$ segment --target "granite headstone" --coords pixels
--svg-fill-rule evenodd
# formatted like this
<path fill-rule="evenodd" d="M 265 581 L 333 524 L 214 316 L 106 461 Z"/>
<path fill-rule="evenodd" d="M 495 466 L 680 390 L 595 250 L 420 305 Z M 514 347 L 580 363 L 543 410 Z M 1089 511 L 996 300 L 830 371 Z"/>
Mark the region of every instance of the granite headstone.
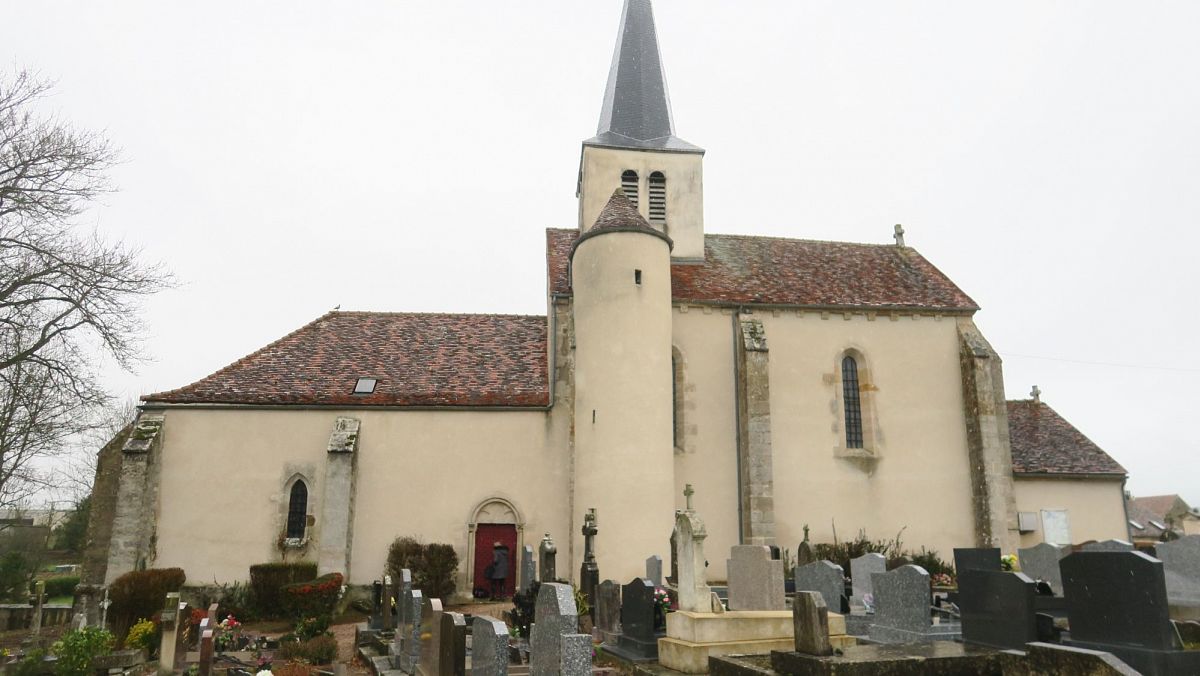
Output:
<path fill-rule="evenodd" d="M 1129 542 L 1121 540 L 1111 539 L 1102 541 L 1086 543 L 1081 546 L 1081 551 L 1088 552 L 1127 552 L 1134 551 L 1134 546 Z"/>
<path fill-rule="evenodd" d="M 931 595 L 930 576 L 921 566 L 906 565 L 885 573 L 875 573 L 872 577 L 873 594 L 876 602 L 876 611 L 874 621 L 869 630 L 871 640 L 887 643 L 897 643 L 927 640 L 931 624 Z"/>
<path fill-rule="evenodd" d="M 1043 542 L 1032 547 L 1018 550 L 1018 558 L 1021 571 L 1031 579 L 1046 582 L 1056 596 L 1062 596 L 1063 592 L 1061 572 L 1059 568 L 1060 561 L 1068 552 L 1066 548 Z"/>
<path fill-rule="evenodd" d="M 793 599 L 793 624 L 795 652 L 817 656 L 824 656 L 833 654 L 829 633 L 828 610 L 821 593 L 813 591 L 797 591 Z"/>
<path fill-rule="evenodd" d="M 1002 571 L 1001 556 L 1001 550 L 997 548 L 955 548 L 953 552 L 956 576 L 967 570 Z"/>
<path fill-rule="evenodd" d="M 419 628 L 419 640 L 420 650 L 416 673 L 420 676 L 440 676 L 440 669 L 441 617 L 443 613 L 442 603 L 439 599 L 425 598 L 421 610 Z"/>
<path fill-rule="evenodd" d="M 589 634 L 565 634 L 560 637 L 560 654 L 559 673 L 563 676 L 592 676 L 592 640 Z"/>
<path fill-rule="evenodd" d="M 424 598 L 421 590 L 409 589 L 405 593 L 402 599 L 400 612 L 401 624 L 397 631 L 401 638 L 401 648 L 399 652 L 398 667 L 405 673 L 414 674 L 419 664 L 421 651 L 421 613 L 424 606 Z"/>
<path fill-rule="evenodd" d="M 535 606 L 535 613 L 530 642 L 530 676 L 555 676 L 560 669 L 561 657 L 561 637 L 568 634 L 576 634 L 578 630 L 578 614 L 572 587 L 566 584 L 547 582 L 540 586 Z"/>
<path fill-rule="evenodd" d="M 636 578 L 622 587 L 622 601 L 620 613 L 622 631 L 615 646 L 610 646 L 610 650 L 627 661 L 640 662 L 657 660 L 658 654 L 658 639 L 662 634 L 656 620 L 660 615 L 655 597 L 656 586 L 647 578 Z"/>
<path fill-rule="evenodd" d="M 820 592 L 824 598 L 827 608 L 842 612 L 845 587 L 845 579 L 842 567 L 827 560 L 823 560 L 799 566 L 794 569 L 795 591 L 813 591 Z"/>
<path fill-rule="evenodd" d="M 526 545 L 521 548 L 520 575 L 518 593 L 524 594 L 536 579 L 536 569 L 534 556 L 534 552 L 532 546 Z"/>
<path fill-rule="evenodd" d="M 612 580 L 604 580 L 596 589 L 595 627 L 599 632 L 602 642 L 615 642 L 620 629 L 621 603 L 621 586 Z"/>
<path fill-rule="evenodd" d="M 472 676 L 507 676 L 509 660 L 509 632 L 505 623 L 490 616 L 482 615 L 474 617 L 472 631 Z"/>
<path fill-rule="evenodd" d="M 439 643 L 438 648 L 439 652 L 438 665 L 440 676 L 464 676 L 465 672 L 466 640 L 467 635 L 465 617 L 461 613 L 448 611 L 442 613 L 441 618 L 440 630 L 438 636 Z"/>
<path fill-rule="evenodd" d="M 1026 643 L 1037 641 L 1038 636 L 1035 606 L 1035 582 L 1023 573 L 976 570 L 967 569 L 958 575 L 959 603 L 962 619 L 962 639 L 966 642 L 1002 649 L 1023 649 Z"/>
<path fill-rule="evenodd" d="M 850 560 L 851 576 L 854 599 L 861 603 L 864 597 L 872 594 L 872 574 L 886 572 L 886 557 L 882 554 L 875 552 L 870 552 Z"/>
<path fill-rule="evenodd" d="M 646 567 L 646 573 L 645 577 L 652 581 L 656 586 L 661 587 L 663 584 L 662 571 L 663 573 L 663 561 L 661 556 L 653 555 L 646 559 L 645 563 Z"/>
<path fill-rule="evenodd" d="M 736 545 L 731 548 L 731 558 L 727 560 L 728 590 L 728 610 L 782 610 L 786 609 L 783 562 L 772 558 L 770 548 L 762 545 Z"/>
<path fill-rule="evenodd" d="M 1172 606 L 1189 607 L 1194 609 L 1200 605 L 1200 535 L 1189 535 L 1174 541 L 1158 544 L 1155 549 L 1157 557 L 1163 564 L 1168 600 Z"/>

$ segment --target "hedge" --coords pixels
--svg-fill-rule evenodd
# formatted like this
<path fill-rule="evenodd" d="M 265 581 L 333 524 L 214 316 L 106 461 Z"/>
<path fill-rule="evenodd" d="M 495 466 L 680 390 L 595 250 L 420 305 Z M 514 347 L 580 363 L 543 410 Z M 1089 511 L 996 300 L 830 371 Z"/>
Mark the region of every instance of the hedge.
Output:
<path fill-rule="evenodd" d="M 280 643 L 276 658 L 282 660 L 293 660 L 300 659 L 315 665 L 325 665 L 330 664 L 336 659 L 338 646 L 336 638 L 331 635 L 321 635 L 306 641 L 284 641 Z"/>
<path fill-rule="evenodd" d="M 317 578 L 317 563 L 303 562 L 283 563 L 277 562 L 258 564 L 250 567 L 250 582 L 253 605 L 258 615 L 265 618 L 279 618 L 287 614 L 282 591 L 286 585 Z"/>
<path fill-rule="evenodd" d="M 459 563 L 457 554 L 452 545 L 435 543 L 423 544 L 410 537 L 399 537 L 390 545 L 387 560 L 386 569 L 395 581 L 399 579 L 400 570 L 407 569 L 411 570 L 414 589 L 421 589 L 426 598 L 448 599 L 454 594 L 456 587 L 454 576 Z"/>
<path fill-rule="evenodd" d="M 63 576 L 45 579 L 45 594 L 50 598 L 66 596 L 73 596 L 75 587 L 80 583 L 80 576 Z"/>
<path fill-rule="evenodd" d="M 311 618 L 322 618 L 331 616 L 339 596 L 344 577 L 341 573 L 331 573 L 309 581 L 287 585 L 283 589 L 283 605 L 288 616 L 296 620 Z"/>
<path fill-rule="evenodd" d="M 109 586 L 109 597 L 111 605 L 108 615 L 116 636 L 124 637 L 132 625 L 139 619 L 152 617 L 162 610 L 167 592 L 179 591 L 186 580 L 185 572 L 179 568 L 167 568 L 133 571 L 120 576 Z"/>

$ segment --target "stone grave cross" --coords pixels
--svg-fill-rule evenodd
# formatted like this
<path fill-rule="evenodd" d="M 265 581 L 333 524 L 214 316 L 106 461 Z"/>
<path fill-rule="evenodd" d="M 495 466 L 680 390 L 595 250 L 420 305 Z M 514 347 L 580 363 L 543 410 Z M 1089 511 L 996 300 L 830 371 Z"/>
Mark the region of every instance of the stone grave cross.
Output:
<path fill-rule="evenodd" d="M 549 533 L 546 533 L 541 541 L 539 545 L 539 581 L 544 583 L 547 582 L 552 582 L 556 579 L 555 560 L 557 550 L 554 542 Z"/>
<path fill-rule="evenodd" d="M 599 583 L 599 572 L 594 553 L 594 539 L 598 531 L 596 509 L 590 507 L 585 515 L 582 530 L 585 545 L 584 558 L 580 572 L 580 589 L 589 606 L 588 614 L 594 621 L 595 617 L 596 595 L 596 588 Z"/>

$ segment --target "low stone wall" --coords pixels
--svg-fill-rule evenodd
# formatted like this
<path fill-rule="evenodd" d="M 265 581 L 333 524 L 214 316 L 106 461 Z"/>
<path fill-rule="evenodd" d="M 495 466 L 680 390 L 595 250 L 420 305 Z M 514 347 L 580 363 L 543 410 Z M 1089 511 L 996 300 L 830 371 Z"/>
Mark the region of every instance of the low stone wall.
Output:
<path fill-rule="evenodd" d="M 31 629 L 33 622 L 34 606 L 27 604 L 0 604 L 0 631 Z M 65 625 L 69 624 L 71 616 L 71 606 L 64 604 L 48 604 L 43 607 L 41 626 L 45 627 Z"/>

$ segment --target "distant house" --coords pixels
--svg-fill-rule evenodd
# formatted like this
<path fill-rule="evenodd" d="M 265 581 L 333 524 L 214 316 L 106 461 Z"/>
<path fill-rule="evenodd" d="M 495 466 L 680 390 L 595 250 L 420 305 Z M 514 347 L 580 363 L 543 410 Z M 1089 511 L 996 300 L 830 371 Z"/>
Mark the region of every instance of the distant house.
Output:
<path fill-rule="evenodd" d="M 1177 494 L 1129 498 L 1127 506 L 1132 541 L 1141 548 L 1147 548 L 1167 539 L 1200 533 L 1200 510 L 1191 507 Z"/>
<path fill-rule="evenodd" d="M 1124 501 L 1126 470 L 1103 450 L 1041 400 L 1035 387 L 1032 399 L 1006 402 L 1013 462 L 1014 488 L 1021 547 L 1028 547 L 1038 543 L 1067 544 L 1110 539 L 1128 540 L 1130 536 Z"/>

